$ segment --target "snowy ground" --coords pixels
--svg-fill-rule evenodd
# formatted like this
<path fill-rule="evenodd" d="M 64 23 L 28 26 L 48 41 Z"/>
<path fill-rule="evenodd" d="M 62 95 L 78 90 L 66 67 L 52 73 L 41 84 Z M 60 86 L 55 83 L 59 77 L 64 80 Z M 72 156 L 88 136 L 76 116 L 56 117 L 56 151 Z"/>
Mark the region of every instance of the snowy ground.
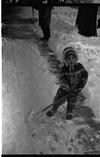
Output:
<path fill-rule="evenodd" d="M 3 153 L 6 154 L 75 154 L 85 154 L 89 152 L 93 154 L 100 154 L 100 122 L 99 124 L 100 116 L 100 73 L 100 42 L 99 35 L 100 33 L 98 29 L 98 37 L 94 38 L 89 38 L 83 37 L 77 33 L 74 26 L 75 24 L 75 19 L 77 14 L 77 10 L 69 8 L 57 8 L 52 11 L 52 15 L 51 26 L 52 36 L 49 42 L 49 46 L 53 49 L 54 53 L 47 50 L 40 45 L 35 39 L 33 32 L 33 28 L 42 37 L 42 33 L 38 25 L 37 21 L 33 27 L 32 21 L 31 8 L 29 7 L 16 8 L 11 16 L 8 15 L 6 22 L 7 30 L 2 40 L 2 48 L 3 52 L 2 56 L 3 74 L 3 109 L 2 120 L 3 124 L 2 128 L 3 132 L 2 139 L 3 137 L 2 143 Z M 65 115 L 66 103 L 61 107 L 59 109 L 55 116 L 49 119 L 44 113 L 37 115 L 35 119 L 33 116 L 35 112 L 47 106 L 51 103 L 56 92 L 59 86 L 59 83 L 57 77 L 57 73 L 59 69 L 59 61 L 62 62 L 62 52 L 65 46 L 69 45 L 73 45 L 76 49 L 78 51 L 79 59 L 87 69 L 89 73 L 89 79 L 86 87 L 84 88 L 83 93 L 86 98 L 85 102 L 81 106 L 80 108 L 76 108 L 74 121 L 66 122 Z M 94 117 L 99 121 L 96 121 L 92 119 Z M 80 114 L 80 117 L 76 117 Z"/>

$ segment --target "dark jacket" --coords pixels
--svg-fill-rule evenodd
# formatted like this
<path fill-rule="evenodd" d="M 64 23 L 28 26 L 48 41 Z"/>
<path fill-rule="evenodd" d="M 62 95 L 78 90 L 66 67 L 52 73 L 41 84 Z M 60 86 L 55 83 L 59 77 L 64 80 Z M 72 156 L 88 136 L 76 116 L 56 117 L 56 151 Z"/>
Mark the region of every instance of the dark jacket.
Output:
<path fill-rule="evenodd" d="M 70 87 L 69 88 L 75 87 L 74 88 L 81 91 L 84 87 L 87 81 L 88 77 L 88 73 L 81 63 L 79 63 L 75 64 L 72 68 L 70 66 L 66 66 L 65 63 L 61 70 L 59 76 L 59 78 L 61 82 L 61 84 L 66 84 Z"/>

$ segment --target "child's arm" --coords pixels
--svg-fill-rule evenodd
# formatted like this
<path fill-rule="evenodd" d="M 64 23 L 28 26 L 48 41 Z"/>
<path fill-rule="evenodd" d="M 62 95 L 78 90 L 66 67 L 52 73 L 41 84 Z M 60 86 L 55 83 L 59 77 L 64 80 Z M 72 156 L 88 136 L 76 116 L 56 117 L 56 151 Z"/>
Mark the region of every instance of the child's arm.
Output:
<path fill-rule="evenodd" d="M 78 86 L 76 88 L 74 87 L 73 86 L 70 90 L 70 97 L 72 97 L 76 95 L 80 92 L 81 92 L 81 91 L 84 87 L 88 79 L 88 73 L 84 67 L 82 67 L 81 71 L 82 69 L 82 76 L 80 81 L 79 82 Z"/>
<path fill-rule="evenodd" d="M 69 88 L 66 77 L 66 70 L 64 66 L 61 68 L 59 75 L 60 85 L 65 91 L 67 89 L 68 91 Z"/>
<path fill-rule="evenodd" d="M 66 78 L 66 74 L 65 67 L 63 66 L 60 71 L 59 75 L 59 79 L 61 84 L 66 84 L 67 82 Z"/>
<path fill-rule="evenodd" d="M 82 73 L 81 79 L 77 87 L 77 91 L 79 92 L 83 89 L 87 82 L 88 78 L 88 73 L 84 67 L 83 68 L 83 65 L 81 69 Z"/>

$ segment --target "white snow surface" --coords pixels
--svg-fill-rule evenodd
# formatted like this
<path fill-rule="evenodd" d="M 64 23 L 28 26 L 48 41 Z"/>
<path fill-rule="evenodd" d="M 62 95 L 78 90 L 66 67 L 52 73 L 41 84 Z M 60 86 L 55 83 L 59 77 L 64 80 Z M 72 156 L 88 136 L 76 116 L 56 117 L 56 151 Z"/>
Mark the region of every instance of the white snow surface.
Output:
<path fill-rule="evenodd" d="M 56 154 L 77 154 L 83 153 L 83 145 L 79 144 L 76 138 L 77 131 L 81 128 L 88 130 L 89 128 L 88 124 L 82 125 L 76 125 L 72 122 L 67 122 L 63 120 L 65 115 L 65 107 L 62 107 L 58 112 L 53 118 L 47 118 L 45 114 L 38 114 L 35 120 L 33 116 L 35 112 L 47 106 L 52 102 L 58 88 L 59 87 L 56 83 L 56 76 L 49 72 L 49 64 L 47 61 L 47 59 L 41 56 L 37 45 L 32 41 L 15 39 L 15 40 L 3 38 L 2 41 L 3 59 L 2 57 L 3 73 L 3 86 L 2 84 L 3 100 L 2 127 L 3 133 L 2 137 L 3 153 L 6 154 Z M 93 110 L 95 114 L 98 119 L 100 118 L 100 38 L 98 37 L 87 38 L 82 36 L 78 34 L 74 27 L 75 19 L 77 12 L 75 9 L 71 9 L 70 16 L 66 17 L 67 13 L 63 13 L 59 14 L 55 11 L 52 17 L 51 27 L 52 31 L 52 37 L 50 40 L 49 44 L 54 51 L 60 61 L 62 62 L 62 52 L 65 47 L 71 45 L 77 50 L 79 58 L 79 62 L 81 62 L 89 72 L 89 78 L 86 87 L 82 90 L 87 99 L 84 105 L 90 106 Z M 72 147 L 71 142 L 71 138 L 74 142 Z"/>
<path fill-rule="evenodd" d="M 7 151 L 5 147 L 5 143 L 7 144 L 7 148 L 9 151 L 9 142 L 12 143 L 12 141 L 14 142 L 16 136 L 16 144 L 18 140 L 18 150 L 20 154 L 20 151 L 24 153 L 21 146 L 21 150 L 20 149 L 20 145 L 21 145 L 20 140 L 21 132 L 25 132 L 24 128 L 24 124 L 26 120 L 27 116 L 29 116 L 31 112 L 32 111 L 36 111 L 43 108 L 52 102 L 56 89 L 56 86 L 54 82 L 55 78 L 49 73 L 48 68 L 48 64 L 46 60 L 42 57 L 41 57 L 36 45 L 35 46 L 32 42 L 30 43 L 16 40 L 14 41 L 8 40 L 4 38 L 3 41 L 3 94 L 3 118 L 2 116 L 3 124 L 3 141 L 4 149 Z M 25 152 L 29 152 L 28 147 L 25 151 Z"/>

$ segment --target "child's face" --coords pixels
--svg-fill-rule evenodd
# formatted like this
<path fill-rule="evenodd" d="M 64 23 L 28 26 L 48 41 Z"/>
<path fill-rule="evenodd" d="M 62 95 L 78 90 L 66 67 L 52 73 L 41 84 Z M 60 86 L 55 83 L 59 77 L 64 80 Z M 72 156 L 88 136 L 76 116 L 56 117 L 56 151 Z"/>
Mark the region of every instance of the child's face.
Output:
<path fill-rule="evenodd" d="M 70 66 L 74 65 L 76 62 L 76 57 L 73 55 L 68 55 L 66 59 L 66 63 Z"/>

